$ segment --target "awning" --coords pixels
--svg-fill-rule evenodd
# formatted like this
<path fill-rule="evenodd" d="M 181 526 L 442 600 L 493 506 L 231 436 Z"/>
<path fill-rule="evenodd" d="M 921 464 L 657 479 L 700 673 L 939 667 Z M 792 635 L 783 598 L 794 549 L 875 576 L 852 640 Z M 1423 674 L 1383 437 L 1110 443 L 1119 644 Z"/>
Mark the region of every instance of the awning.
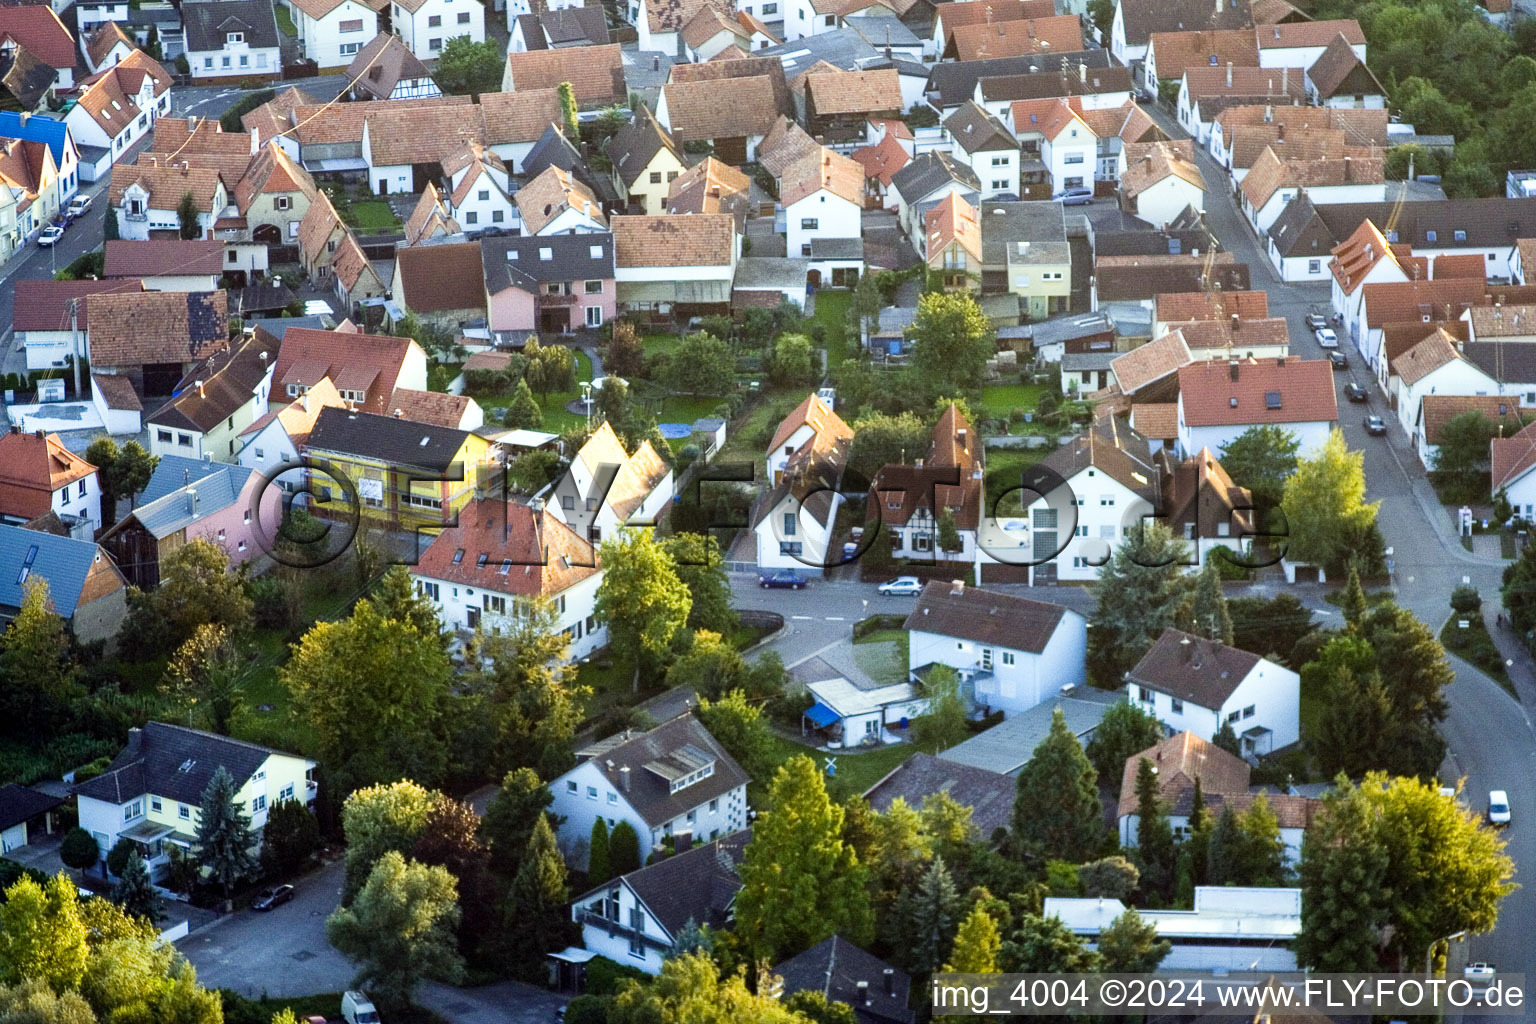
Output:
<path fill-rule="evenodd" d="M 369 167 L 367 162 L 360 156 L 356 157 L 330 158 L 301 161 L 304 169 L 312 173 L 339 172 L 365 170 Z"/>
<path fill-rule="evenodd" d="M 840 720 L 841 716 L 826 705 L 818 701 L 803 714 L 819 727 L 827 727 Z"/>

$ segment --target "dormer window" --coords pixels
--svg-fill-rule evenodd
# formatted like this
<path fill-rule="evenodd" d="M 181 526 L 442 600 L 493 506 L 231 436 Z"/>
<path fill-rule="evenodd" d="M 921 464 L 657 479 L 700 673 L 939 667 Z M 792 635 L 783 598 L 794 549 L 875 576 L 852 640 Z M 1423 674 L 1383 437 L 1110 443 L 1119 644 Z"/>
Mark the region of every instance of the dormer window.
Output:
<path fill-rule="evenodd" d="M 231 32 L 227 34 L 227 44 L 231 45 L 244 42 L 244 36 L 243 32 Z"/>

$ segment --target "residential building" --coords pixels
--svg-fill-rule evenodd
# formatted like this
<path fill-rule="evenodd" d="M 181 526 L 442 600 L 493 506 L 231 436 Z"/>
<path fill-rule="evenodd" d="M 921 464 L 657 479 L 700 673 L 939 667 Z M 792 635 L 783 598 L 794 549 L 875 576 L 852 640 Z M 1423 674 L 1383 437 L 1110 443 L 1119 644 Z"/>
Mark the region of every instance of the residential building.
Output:
<path fill-rule="evenodd" d="M 557 838 L 568 863 L 585 866 L 588 854 L 587 840 L 598 816 L 615 823 L 626 822 L 637 832 L 641 862 L 670 839 L 681 849 L 694 839 L 717 839 L 740 831 L 747 826 L 746 773 L 689 711 L 642 733 L 628 730 L 576 750 L 577 766 L 551 781 L 552 811 L 561 818 Z"/>
<path fill-rule="evenodd" d="M 84 300 L 90 325 L 88 354 L 93 374 L 117 374 L 127 376 L 141 395 L 169 395 L 192 368 L 228 342 L 227 291 L 205 293 L 155 292 L 106 292 L 87 295 Z"/>
<path fill-rule="evenodd" d="M 376 43 L 379 32 L 379 13 L 384 5 L 381 0 L 284 0 L 297 31 L 300 53 L 306 58 L 315 62 L 322 73 L 348 67 L 370 39 Z"/>
<path fill-rule="evenodd" d="M 629 525 L 651 525 L 674 494 L 671 470 L 647 441 L 628 454 L 611 427 L 604 421 L 579 450 L 567 473 L 555 484 L 549 498 L 550 507 L 579 536 L 596 545 Z"/>
<path fill-rule="evenodd" d="M 102 862 L 121 838 L 134 842 L 155 880 L 162 876 L 173 844 L 186 853 L 192 848 L 201 818 L 201 799 L 215 773 L 222 768 L 234 779 L 236 803 L 249 817 L 254 835 L 259 837 L 271 807 L 289 800 L 312 806 L 317 792 L 314 760 L 187 727 L 152 721 L 129 729 L 128 743 L 102 774 L 75 786 L 81 827 L 95 837 Z"/>
<path fill-rule="evenodd" d="M 1046 0 L 997 0 L 983 9 L 963 8 L 943 9 L 943 5 L 936 5 L 929 45 L 929 55 L 937 55 L 949 49 L 955 29 L 963 26 L 1054 17 L 1057 13 L 1053 2 Z"/>
<path fill-rule="evenodd" d="M 1363 62 L 1366 58 L 1366 39 L 1360 24 L 1354 19 L 1308 21 L 1260 26 L 1255 29 L 1261 66 L 1267 68 L 1311 68 L 1324 55 L 1335 40 L 1342 37 L 1353 56 Z"/>
<path fill-rule="evenodd" d="M 272 389 L 280 400 L 292 400 L 301 397 L 327 378 L 337 390 L 340 400 L 361 411 L 383 415 L 390 413 L 388 398 L 397 389 L 427 390 L 427 360 L 424 350 L 411 338 L 365 334 L 361 332 L 292 327 L 284 332 L 276 355 Z M 271 337 L 257 324 L 255 337 L 268 345 Z"/>
<path fill-rule="evenodd" d="M 730 214 L 739 233 L 744 233 L 747 219 L 756 212 L 751 196 L 752 180 L 740 171 L 712 157 L 707 158 L 680 174 L 669 186 L 664 205 L 664 212 L 672 216 L 694 214 Z M 741 284 L 738 271 L 737 285 Z"/>
<path fill-rule="evenodd" d="M 931 433 L 930 446 L 923 458 L 914 454 L 914 465 L 890 464 L 881 468 L 870 488 L 870 508 L 877 508 L 882 529 L 890 529 L 892 557 L 939 561 L 947 565 L 971 566 L 978 560 L 977 539 L 981 523 L 982 487 L 985 465 L 984 450 L 974 429 L 953 403 L 940 417 Z M 947 518 L 957 531 L 960 548 L 953 550 L 942 549 L 940 532 Z"/>
<path fill-rule="evenodd" d="M 1352 109 L 1380 109 L 1385 107 L 1385 89 L 1343 33 L 1338 33 L 1314 62 L 1308 66 L 1305 79 L 1310 103 L 1319 106 Z"/>
<path fill-rule="evenodd" d="M 397 250 L 392 285 L 392 300 L 402 311 L 415 314 L 425 321 L 457 332 L 469 322 L 487 316 L 485 285 L 480 276 L 482 256 L 479 242 L 446 239 L 441 242 L 434 241 Z"/>
<path fill-rule="evenodd" d="M 297 242 L 301 224 L 318 194 L 313 178 L 276 142 L 268 142 L 252 158 L 247 170 L 234 189 L 234 200 L 241 213 L 250 241 L 267 245 L 292 244 Z"/>
<path fill-rule="evenodd" d="M 817 574 L 832 561 L 831 532 L 842 497 L 837 491 L 854 432 L 818 396 L 812 394 L 778 425 L 766 456 L 767 478 L 771 486 L 756 502 L 751 519 L 755 537 L 757 565 L 766 569 L 790 568 Z"/>
<path fill-rule="evenodd" d="M 442 165 L 450 187 L 448 191 L 447 214 L 442 223 L 449 219 L 467 231 L 477 232 L 486 226 L 521 231 L 527 228 L 513 195 L 514 191 L 507 166 L 503 159 L 476 143 L 468 143 L 452 155 L 444 157 Z M 419 229 L 414 241 L 422 241 Z"/>
<path fill-rule="evenodd" d="M 1195 886 L 1193 910 L 1140 910 L 1142 921 L 1155 927 L 1159 937 L 1171 942 L 1171 953 L 1159 964 L 1159 971 L 1200 971 L 1221 974 L 1249 971 L 1273 972 L 1297 970 L 1296 956 L 1286 945 L 1300 935 L 1302 889 L 1291 888 Z M 1127 909 L 1118 898 L 1046 897 L 1044 904 L 1044 916 L 1055 918 L 1091 945 Z"/>
<path fill-rule="evenodd" d="M 399 36 L 374 29 L 366 36 L 361 33 L 366 30 L 359 30 L 355 40 L 340 45 L 341 57 L 350 49 L 352 56 L 346 72 L 351 85 L 352 98 L 358 100 L 389 100 L 435 98 L 443 94 L 427 67 Z M 358 48 L 360 41 L 366 38 L 370 41 Z M 346 0 L 349 7 L 354 0 Z"/>
<path fill-rule="evenodd" d="M 1219 251 L 1214 253 L 1137 256 L 1100 256 L 1095 259 L 1091 306 L 1095 311 L 1112 304 L 1116 320 L 1127 326 L 1149 313 L 1157 295 L 1166 292 L 1189 292 L 1210 288 L 1228 292 L 1250 290 L 1250 276 L 1247 264 L 1238 262 L 1231 252 Z"/>
<path fill-rule="evenodd" d="M 80 178 L 79 148 L 66 120 L 43 117 L 36 117 L 13 111 L 0 111 L 0 139 L 13 139 L 46 143 L 57 174 L 57 203 L 66 206 L 77 190 Z"/>
<path fill-rule="evenodd" d="M 911 987 L 910 976 L 835 934 L 815 946 L 773 967 L 772 975 L 780 980 L 782 997 L 787 998 L 799 992 L 819 993 L 830 1003 L 839 1003 L 848 1005 L 857 1024 L 913 1024 L 917 1015 L 908 1005 Z"/>
<path fill-rule="evenodd" d="M 225 243 L 212 240 L 138 241 L 110 240 L 105 243 L 103 278 L 131 278 L 140 281 L 146 291 L 212 292 L 218 288 L 225 264 Z"/>
<path fill-rule="evenodd" d="M 1005 291 L 1019 296 L 1022 314 L 1030 320 L 1040 320 L 1066 310 L 1070 302 L 1072 284 L 1070 251 L 1067 240 L 1063 206 L 1059 204 L 1032 202 L 986 202 L 979 206 L 982 231 L 981 287 L 986 293 Z"/>
<path fill-rule="evenodd" d="M 480 243 L 483 288 L 490 329 L 495 332 L 539 330 L 559 333 L 584 327 L 595 328 L 616 316 L 617 292 L 613 237 L 611 233 L 512 238 L 484 238 Z"/>
<path fill-rule="evenodd" d="M 980 200 L 981 184 L 969 166 L 959 163 L 946 153 L 931 151 L 920 154 L 892 177 L 892 190 L 896 193 L 898 224 L 910 239 L 920 237 L 924 230 L 926 213 L 947 194 L 956 193 L 974 206 Z"/>
<path fill-rule="evenodd" d="M 1010 715 L 1022 712 L 1085 682 L 1086 621 L 1081 614 L 1058 605 L 956 583 L 929 581 L 903 626 L 909 633 L 908 670 L 914 680 L 924 678 L 934 665 L 949 666 L 959 674 L 964 695 L 980 707 Z"/>
<path fill-rule="evenodd" d="M 0 435 L 0 523 L 23 525 L 51 511 L 57 515 L 71 536 L 83 540 L 92 540 L 102 525 L 101 488 L 97 468 L 65 447 L 58 435 L 39 431 L 28 433 L 13 425 L 8 433 Z"/>
<path fill-rule="evenodd" d="M 407 247 L 437 238 L 443 238 L 460 233 L 462 229 L 453 218 L 451 209 L 435 185 L 429 182 L 424 188 L 415 208 L 404 224 L 405 238 L 401 244 Z"/>
<path fill-rule="evenodd" d="M 863 168 L 856 161 L 823 147 L 786 168 L 783 173 L 780 199 L 785 212 L 788 253 L 810 257 L 812 241 L 819 239 L 860 239 L 863 189 Z"/>
<path fill-rule="evenodd" d="M 76 30 L 79 36 L 83 38 L 90 36 L 102 23 L 127 23 L 129 16 L 129 4 L 124 0 L 90 0 L 75 5 Z"/>
<path fill-rule="evenodd" d="M 1310 160 L 1283 158 L 1271 147 L 1253 166 L 1241 185 L 1241 205 L 1252 227 L 1262 236 L 1303 189 L 1314 206 L 1336 203 L 1354 203 L 1384 199 L 1386 194 L 1384 163 L 1380 150 L 1349 146 L 1342 157 Z"/>
<path fill-rule="evenodd" d="M 666 959 L 675 952 L 686 929 L 692 926 L 724 929 L 730 926 L 732 904 L 742 885 L 737 870 L 752 832 L 745 828 L 666 857 L 600 885 L 571 900 L 572 919 L 581 926 L 583 946 L 592 952 L 651 975 L 659 974 Z"/>
<path fill-rule="evenodd" d="M 1050 733 L 1056 712 L 1061 712 L 1068 729 L 1084 748 L 1091 741 L 1102 718 L 1111 705 L 1120 701 L 1120 696 L 1091 687 L 1075 687 L 1065 693 L 1053 694 L 1029 710 L 1007 716 L 1002 722 L 943 751 L 938 757 L 943 760 L 1016 778 L 1036 748 Z"/>
<path fill-rule="evenodd" d="M 563 49 L 594 45 L 604 45 L 610 42 L 606 19 L 600 5 L 588 6 L 573 6 L 520 15 L 510 20 L 508 52 L 522 52 L 530 50 Z"/>
<path fill-rule="evenodd" d="M 1193 732 L 1197 737 L 1215 736 L 1223 726 L 1232 726 L 1245 756 L 1265 756 L 1295 744 L 1299 738 L 1300 675 L 1260 656 L 1211 640 L 1170 628 L 1165 630 L 1126 677 L 1125 694 L 1175 732 Z"/>
<path fill-rule="evenodd" d="M 944 794 L 971 812 L 971 820 L 981 838 L 988 838 L 1011 825 L 1012 808 L 1017 792 L 1017 782 L 1004 774 L 919 752 L 907 759 L 862 794 L 872 810 L 883 814 L 899 798 L 912 808 L 920 809 L 929 797 Z"/>
<path fill-rule="evenodd" d="M 1016 101 L 1009 107 L 1009 121 L 1022 149 L 1021 172 L 1027 184 L 1048 184 L 1053 193 L 1072 188 L 1092 188 L 1096 175 L 1099 137 L 1080 112 L 1066 99 Z"/>
<path fill-rule="evenodd" d="M 179 383 L 173 398 L 147 419 L 152 455 L 174 454 L 199 459 L 207 456 L 222 462 L 236 462 L 240 433 L 267 413 L 277 355 L 277 347 L 269 345 L 270 335 L 263 337 L 244 337 L 204 361 Z"/>
<path fill-rule="evenodd" d="M 1404 354 L 1443 323 L 1457 321 L 1468 308 L 1480 305 L 1490 305 L 1499 298 L 1519 302 L 1521 289 L 1501 290 L 1497 296 L 1489 292 L 1484 282 L 1475 278 L 1376 283 L 1363 286 L 1363 326 L 1353 340 L 1385 387 L 1391 376 L 1399 372 L 1402 353 L 1389 360 L 1385 352 L 1385 330 L 1388 325 L 1419 323 L 1408 335 Z M 1451 335 L 1458 343 L 1466 336 L 1459 331 Z M 1509 349 L 1507 345 L 1490 346 L 1500 350 Z M 1357 325 L 1346 325 L 1355 334 Z"/>
<path fill-rule="evenodd" d="M 857 148 L 849 156 L 860 163 L 864 170 L 866 204 L 872 203 L 883 209 L 891 210 L 895 205 L 892 199 L 892 177 L 909 163 L 912 157 L 900 138 L 894 133 L 886 133 L 877 144 Z"/>
<path fill-rule="evenodd" d="M 86 355 L 89 324 L 85 296 L 97 293 L 142 291 L 142 283 L 135 280 L 96 280 L 63 282 L 50 280 L 19 280 L 14 283 L 13 315 L 12 322 L 17 344 L 25 349 L 27 371 L 62 368 L 68 366 L 72 357 Z"/>
<path fill-rule="evenodd" d="M 1184 72 L 1193 67 L 1221 67 L 1231 62 L 1236 67 L 1260 67 L 1259 51 L 1254 31 L 1250 27 L 1218 30 L 1203 29 L 1151 33 L 1149 37 L 1140 82 L 1147 94 L 1159 96 L 1165 84 L 1171 89 L 1181 82 Z"/>
<path fill-rule="evenodd" d="M 1290 138 L 1306 138 L 1311 133 L 1343 132 L 1338 142 L 1349 145 L 1387 147 L 1395 143 L 1389 134 L 1390 121 L 1385 110 L 1294 106 L 1265 102 L 1235 104 L 1220 111 L 1212 124 L 1208 150 L 1218 163 L 1233 170 L 1236 178 L 1240 169 L 1251 167 L 1264 148 Z M 1239 149 L 1239 141 L 1247 142 L 1246 157 Z"/>
<path fill-rule="evenodd" d="M 779 114 L 773 77 L 765 74 L 747 77 L 692 81 L 672 81 L 663 86 L 655 117 L 678 144 L 712 143 L 715 157 L 736 167 L 756 158 L 759 146 L 772 129 Z"/>
<path fill-rule="evenodd" d="M 1186 457 L 1205 449 L 1220 451 L 1253 425 L 1281 425 L 1297 437 L 1302 453 L 1316 449 L 1325 443 L 1338 418 L 1331 365 L 1325 360 L 1284 359 L 1248 362 L 1234 360 L 1225 365 L 1216 360 L 1183 366 L 1179 371 L 1179 453 Z"/>
<path fill-rule="evenodd" d="M 218 171 L 207 167 L 193 167 L 184 161 L 166 161 L 153 154 L 143 154 L 136 164 L 117 164 L 112 167 L 107 200 L 117 220 L 120 239 L 134 241 L 180 238 L 180 207 L 185 196 L 191 194 L 197 213 L 198 238 L 209 238 L 219 214 L 229 205 L 229 192 Z"/>
<path fill-rule="evenodd" d="M 1247 0 L 1232 0 L 1219 6 L 1201 0 L 1118 0 L 1107 46 L 1117 61 L 1126 66 L 1144 58 L 1153 33 L 1189 30 L 1222 30 L 1251 28 L 1254 24 L 1252 11 Z"/>
<path fill-rule="evenodd" d="M 446 527 L 498 472 L 487 441 L 472 432 L 412 422 L 402 418 L 333 408 L 322 409 L 309 435 L 303 453 L 325 468 L 308 470 L 310 492 L 316 496 L 315 511 L 324 515 L 330 502 L 340 515 L 360 514 L 405 529 Z"/>
<path fill-rule="evenodd" d="M 1458 343 L 1443 328 L 1438 328 L 1396 360 L 1393 367 L 1398 383 L 1393 399 L 1398 418 L 1409 437 L 1417 435 L 1422 416 L 1421 403 L 1429 395 L 1496 395 L 1502 390 L 1496 380 L 1461 353 Z"/>
<path fill-rule="evenodd" d="M 1226 107 L 1243 104 L 1302 105 L 1305 101 L 1304 69 L 1297 67 L 1271 68 L 1238 68 L 1229 63 L 1224 67 L 1195 67 L 1187 69 L 1181 82 L 1177 106 L 1179 124 L 1201 145 L 1208 144 L 1215 117 Z"/>
<path fill-rule="evenodd" d="M 0 524 L 0 622 L 8 623 L 19 613 L 28 580 L 34 575 L 47 581 L 52 610 L 64 620 L 79 643 L 104 642 L 110 646 L 128 612 L 126 579 L 103 549 L 89 538 L 63 537 L 45 530 Z"/>
<path fill-rule="evenodd" d="M 192 540 L 204 539 L 222 547 L 232 570 L 270 550 L 283 512 L 280 490 L 266 487 L 260 477 L 246 467 L 164 455 L 134 509 L 103 534 L 99 540 L 131 584 L 145 591 L 159 584 L 163 559 Z"/>
<path fill-rule="evenodd" d="M 894 69 L 847 71 L 835 69 L 818 71 L 813 67 L 800 81 L 804 94 L 804 122 L 808 133 L 833 145 L 862 141 L 865 125 L 870 118 L 897 118 L 904 110 L 898 72 Z"/>
<path fill-rule="evenodd" d="M 1203 210 L 1205 205 L 1205 180 L 1194 159 L 1193 143 L 1189 140 L 1126 144 L 1120 155 L 1119 176 L 1123 211 L 1159 227 L 1172 223 L 1187 209 Z"/>
<path fill-rule="evenodd" d="M 305 483 L 299 457 L 321 410 L 328 407 L 345 408 L 347 404 L 341 399 L 329 377 L 321 377 L 318 382 L 285 405 L 270 407 L 268 413 L 247 426 L 240 434 L 237 455 L 238 463 L 272 480 L 281 493 L 295 494 Z"/>
<path fill-rule="evenodd" d="M 666 212 L 666 201 L 672 182 L 687 169 L 681 154 L 671 136 L 657 122 L 650 109 L 642 104 L 633 121 L 622 128 L 610 139 L 607 150 L 614 187 L 626 201 L 626 211 L 645 214 L 661 214 Z"/>
<path fill-rule="evenodd" d="M 552 612 L 554 628 L 569 637 L 569 658 L 580 661 L 608 643 L 608 628 L 595 619 L 596 594 L 603 574 L 597 548 L 540 503 L 525 505 L 495 497 L 470 502 L 460 511 L 457 522 L 437 534 L 410 572 L 418 592 L 433 603 L 446 627 L 458 631 L 506 631 L 528 615 L 534 602 L 541 602 Z"/>
<path fill-rule="evenodd" d="M 1269 317 L 1268 294 L 1262 291 L 1222 291 L 1171 291 L 1159 293 L 1154 300 L 1154 311 L 1151 335 L 1154 339 L 1162 337 L 1175 329 L 1174 325 L 1188 322 L 1227 321 L 1235 317 L 1240 320 L 1257 320 Z"/>
<path fill-rule="evenodd" d="M 1254 320 L 1232 318 L 1224 320 L 1205 320 L 1169 324 L 1169 330 L 1182 335 L 1193 362 L 1213 360 L 1228 361 L 1235 358 L 1249 362 L 1289 357 L 1289 324 L 1284 317 L 1267 317 Z"/>
<path fill-rule="evenodd" d="M 69 90 L 75 86 L 73 74 L 77 62 L 74 37 L 49 4 L 17 4 L 0 9 L 0 39 L 4 40 L 7 73 L 1 86 L 7 94 L 7 108 L 35 112 L 58 90 Z"/>
<path fill-rule="evenodd" d="M 679 315 L 705 315 L 729 308 L 731 286 L 741 247 L 732 216 L 721 214 L 703 214 L 679 217 L 615 216 L 610 221 L 614 242 L 618 304 L 631 311 Z"/>
<path fill-rule="evenodd" d="M 9 193 L 14 206 L 14 228 L 8 240 L 10 248 L 15 249 L 27 238 L 52 221 L 61 208 L 59 173 L 49 146 L 45 142 L 0 138 L 0 187 Z"/>
<path fill-rule="evenodd" d="M 108 168 L 147 133 L 160 115 L 170 113 L 171 73 L 140 51 L 135 51 L 109 69 L 82 81 L 76 103 L 66 114 L 64 119 L 80 151 L 80 178 L 85 181 L 97 181 L 108 173 Z"/>
<path fill-rule="evenodd" d="M 944 123 L 944 132 L 951 144 L 951 154 L 956 160 L 969 165 L 982 185 L 983 199 L 1000 195 L 1017 196 L 1019 189 L 1019 169 L 1020 147 L 1005 125 L 972 100 L 962 107 Z"/>
<path fill-rule="evenodd" d="M 1442 431 L 1454 418 L 1470 413 L 1480 414 L 1493 428 L 1494 440 L 1516 436 L 1525 425 L 1521 415 L 1519 397 L 1515 395 L 1476 395 L 1426 394 L 1420 400 L 1420 407 L 1412 437 L 1416 454 L 1427 471 L 1436 470 Z"/>
<path fill-rule="evenodd" d="M 186 37 L 186 58 L 194 80 L 209 80 L 233 78 L 245 79 L 281 76 L 282 64 L 273 5 L 262 0 L 183 0 L 181 10 Z"/>
<path fill-rule="evenodd" d="M 515 200 L 525 232 L 530 235 L 583 234 L 606 232 L 608 221 L 594 192 L 577 177 L 552 164 L 525 184 L 516 194 Z"/>
<path fill-rule="evenodd" d="M 507 92 L 557 88 L 563 82 L 571 82 L 579 107 L 583 109 L 598 109 L 628 101 L 619 43 L 600 46 L 579 47 L 567 50 L 547 50 L 508 54 L 501 90 Z M 454 0 L 459 3 L 467 3 L 471 0 Z"/>
<path fill-rule="evenodd" d="M 982 248 L 981 230 L 976 209 L 952 192 L 926 213 L 926 226 L 922 241 L 923 254 L 928 269 L 942 275 L 942 287 L 948 291 L 978 291 L 981 286 Z"/>
<path fill-rule="evenodd" d="M 1512 436 L 1496 437 L 1490 442 L 1491 474 L 1491 494 L 1503 492 L 1516 514 L 1527 522 L 1536 521 L 1536 473 L 1531 472 L 1536 466 L 1536 423 L 1524 427 Z"/>
<path fill-rule="evenodd" d="M 484 6 L 474 0 L 392 0 L 390 7 L 391 29 L 417 57 L 424 61 L 440 57 L 447 40 L 466 36 L 474 43 L 485 42 Z"/>
<path fill-rule="evenodd" d="M 563 120 L 557 87 L 521 89 L 513 94 L 505 92 L 481 94 L 479 104 L 484 119 L 487 148 L 502 159 L 511 173 L 525 172 L 525 161 L 541 138 L 555 124 Z"/>
<path fill-rule="evenodd" d="M 1074 14 L 957 26 L 951 33 L 944 55 L 963 62 L 1035 54 L 1054 54 L 1080 52 L 1084 49 L 1080 18 Z"/>

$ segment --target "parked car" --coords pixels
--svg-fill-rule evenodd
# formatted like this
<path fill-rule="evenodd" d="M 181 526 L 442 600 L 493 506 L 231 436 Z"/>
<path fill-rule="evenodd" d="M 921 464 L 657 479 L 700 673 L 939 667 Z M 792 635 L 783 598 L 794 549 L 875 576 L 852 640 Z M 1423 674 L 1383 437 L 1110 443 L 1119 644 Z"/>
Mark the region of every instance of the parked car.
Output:
<path fill-rule="evenodd" d="M 877 588 L 880 593 L 887 596 L 916 596 L 921 593 L 923 586 L 922 582 L 916 577 L 908 576 L 902 576 L 881 585 Z"/>
<path fill-rule="evenodd" d="M 76 218 L 85 213 L 92 207 L 92 199 L 89 195 L 81 194 L 77 194 L 70 201 L 67 207 L 66 211 L 69 217 Z"/>
<path fill-rule="evenodd" d="M 1317 342 L 1323 349 L 1332 349 L 1337 347 L 1338 343 L 1338 339 L 1334 330 L 1330 328 L 1325 327 L 1317 329 L 1314 333 Z"/>
<path fill-rule="evenodd" d="M 1386 432 L 1386 424 L 1380 416 L 1370 415 L 1364 418 L 1363 422 L 1366 432 L 1372 436 L 1384 436 Z"/>
<path fill-rule="evenodd" d="M 1507 792 L 1502 790 L 1494 790 L 1489 792 L 1487 818 L 1490 824 L 1508 826 L 1511 822 L 1511 812 Z"/>
<path fill-rule="evenodd" d="M 1305 316 L 1304 321 L 1309 330 L 1315 332 L 1327 325 L 1327 318 L 1320 314 L 1313 313 Z"/>
<path fill-rule="evenodd" d="M 1368 393 L 1364 387 L 1358 383 L 1350 382 L 1345 387 L 1345 394 L 1348 401 L 1356 403 L 1366 403 L 1369 399 Z"/>
<path fill-rule="evenodd" d="M 1093 197 L 1093 191 L 1088 188 L 1069 188 L 1053 195 L 1052 201 L 1061 203 L 1068 206 L 1073 205 L 1091 205 Z"/>
<path fill-rule="evenodd" d="M 291 900 L 295 894 L 295 887 L 290 884 L 285 884 L 263 890 L 253 901 L 251 905 L 253 910 L 260 911 L 269 911 Z"/>
<path fill-rule="evenodd" d="M 344 993 L 341 1002 L 342 1015 L 347 1024 L 379 1024 L 380 1019 L 377 1010 L 365 994 L 359 991 L 349 990 Z"/>
<path fill-rule="evenodd" d="M 37 244 L 41 247 L 52 247 L 65 233 L 64 228 L 57 225 L 50 225 L 44 228 L 39 236 Z"/>
<path fill-rule="evenodd" d="M 760 576 L 760 586 L 765 589 L 776 588 L 800 589 L 806 585 L 807 579 L 794 570 L 782 570 L 771 573 L 767 573 Z"/>
<path fill-rule="evenodd" d="M 1332 367 L 1335 371 L 1347 369 L 1349 365 L 1348 356 L 1342 352 L 1334 351 L 1329 353 L 1328 357 Z"/>

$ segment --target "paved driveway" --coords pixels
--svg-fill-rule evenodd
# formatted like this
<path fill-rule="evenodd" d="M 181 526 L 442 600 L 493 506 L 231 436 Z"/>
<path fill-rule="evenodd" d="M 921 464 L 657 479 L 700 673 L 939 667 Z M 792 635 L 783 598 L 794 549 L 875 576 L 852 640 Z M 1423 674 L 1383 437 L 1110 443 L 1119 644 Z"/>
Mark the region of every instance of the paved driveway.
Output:
<path fill-rule="evenodd" d="M 556 1008 L 565 1004 L 568 997 L 515 981 L 506 981 L 483 987 L 462 989 L 431 982 L 423 984 L 418 991 L 416 1002 L 438 1013 L 453 1024 L 554 1024 Z"/>
<path fill-rule="evenodd" d="M 354 965 L 326 942 L 325 919 L 338 905 L 344 880 L 344 866 L 338 862 L 328 865 L 298 882 L 295 900 L 268 913 L 258 913 L 244 909 L 178 943 L 178 947 L 197 970 L 200 982 L 207 987 L 227 987 L 251 997 L 268 996 L 287 997 L 344 990 L 355 974 Z"/>

